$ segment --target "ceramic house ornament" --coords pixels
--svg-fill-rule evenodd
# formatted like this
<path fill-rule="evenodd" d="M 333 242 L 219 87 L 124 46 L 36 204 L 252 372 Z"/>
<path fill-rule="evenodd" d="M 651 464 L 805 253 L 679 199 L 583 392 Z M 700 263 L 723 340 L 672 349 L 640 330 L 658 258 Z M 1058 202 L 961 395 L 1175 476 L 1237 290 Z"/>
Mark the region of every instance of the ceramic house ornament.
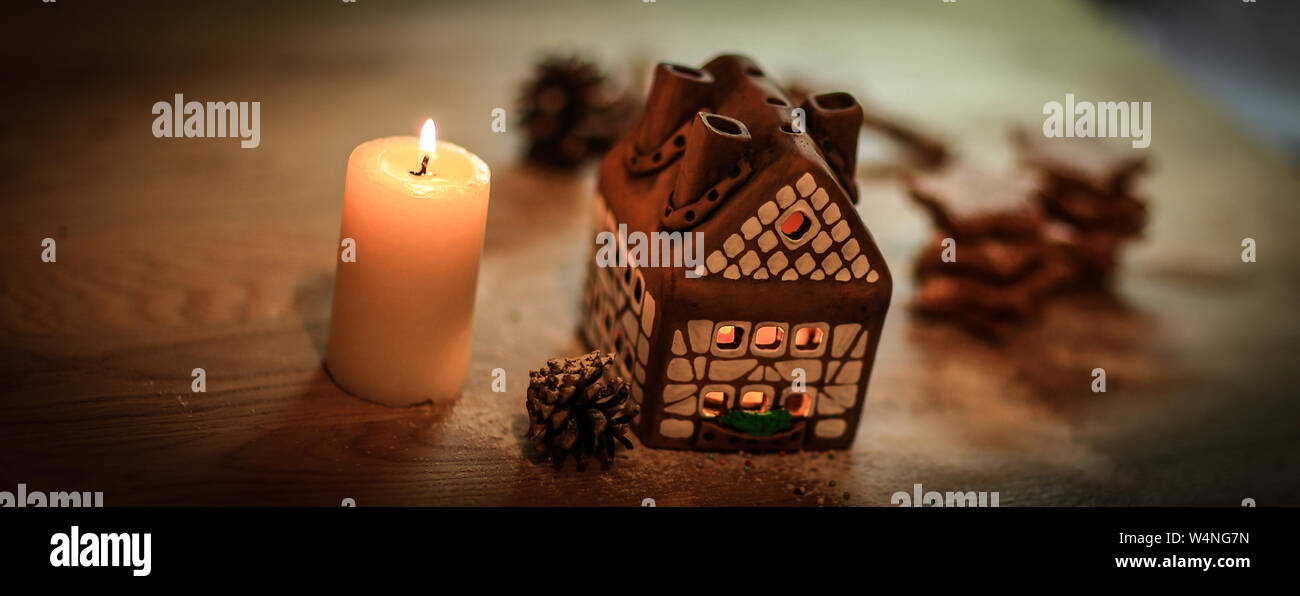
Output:
<path fill-rule="evenodd" d="M 856 147 L 863 112 L 853 96 L 843 93 L 812 95 L 800 106 L 791 106 L 783 90 L 749 58 L 725 54 L 699 68 L 658 64 L 642 121 L 602 159 L 594 216 L 595 232 L 619 237 L 616 267 L 594 251 L 585 285 L 581 333 L 592 348 L 614 353 L 617 370 L 631 385 L 631 397 L 641 405 L 636 431 L 645 446 L 668 448 L 774 450 L 845 448 L 854 440 L 891 291 L 891 277 L 874 241 L 854 208 Z M 803 122 L 796 121 L 795 107 L 803 108 Z"/>

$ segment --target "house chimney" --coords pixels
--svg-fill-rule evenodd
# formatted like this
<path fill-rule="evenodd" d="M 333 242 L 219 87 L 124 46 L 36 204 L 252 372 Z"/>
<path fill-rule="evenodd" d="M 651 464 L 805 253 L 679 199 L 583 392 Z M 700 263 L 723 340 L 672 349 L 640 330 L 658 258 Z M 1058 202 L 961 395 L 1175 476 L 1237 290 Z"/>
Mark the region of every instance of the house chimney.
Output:
<path fill-rule="evenodd" d="M 643 118 L 638 127 L 635 145 L 636 152 L 643 155 L 653 152 L 665 142 L 671 134 L 702 108 L 706 108 L 711 95 L 714 78 L 708 71 L 669 63 L 660 63 L 656 67 Z"/>
<path fill-rule="evenodd" d="M 672 216 L 673 220 L 681 219 L 680 224 L 690 225 L 701 220 L 718 205 L 723 197 L 721 192 L 705 196 L 711 187 L 727 179 L 739 176 L 741 160 L 751 140 L 750 132 L 741 121 L 723 115 L 699 112 L 687 134 L 686 145 L 669 204 L 671 212 L 698 202 L 698 206 L 689 207 L 688 212 Z"/>
<path fill-rule="evenodd" d="M 855 182 L 856 156 L 859 133 L 863 120 L 863 110 L 851 94 L 841 92 L 810 95 L 802 106 L 806 113 L 808 130 L 851 198 L 856 202 L 858 193 Z"/>

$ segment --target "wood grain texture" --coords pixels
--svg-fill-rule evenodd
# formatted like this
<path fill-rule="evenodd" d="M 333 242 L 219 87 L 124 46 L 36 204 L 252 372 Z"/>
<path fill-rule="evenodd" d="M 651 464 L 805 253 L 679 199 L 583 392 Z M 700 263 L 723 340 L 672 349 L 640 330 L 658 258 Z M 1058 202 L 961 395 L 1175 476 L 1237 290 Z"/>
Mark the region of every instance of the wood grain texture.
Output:
<path fill-rule="evenodd" d="M 305 5 L 228 2 L 204 7 L 64 3 L 5 8 L 7 23 L 20 23 L 0 58 L 17 83 L 0 101 L 7 118 L 0 133 L 0 491 L 26 482 L 33 490 L 103 490 L 108 505 L 336 505 L 347 496 L 365 505 L 636 505 L 649 496 L 662 505 L 888 505 L 890 495 L 918 483 L 934 490 L 998 490 L 1005 505 L 1235 505 L 1248 496 L 1264 504 L 1300 504 L 1294 386 L 1300 327 L 1294 312 L 1300 258 L 1287 248 L 1299 206 L 1295 173 L 1097 15 L 1069 2 L 844 2 L 802 11 L 780 2 L 654 3 L 485 3 L 455 7 L 373 3 Z M 1073 93 L 1081 97 L 1153 101 L 1155 173 L 1144 183 L 1154 214 L 1145 242 L 1131 248 L 1116 296 L 1079 296 L 1052 306 L 1042 322 L 1005 347 L 990 347 L 945 327 L 913 320 L 903 308 L 913 289 L 903 273 L 929 232 L 925 218 L 891 178 L 864 179 L 859 209 L 898 278 L 858 439 L 850 452 L 752 456 L 635 449 L 606 473 L 555 471 L 529 457 L 522 393 L 527 371 L 554 355 L 579 353 L 576 328 L 592 176 L 541 173 L 515 164 L 517 137 L 490 132 L 490 109 L 513 106 L 517 84 L 540 51 L 575 45 L 591 49 L 621 73 L 653 58 L 698 64 L 720 51 L 748 52 L 776 76 L 826 81 L 941 132 L 963 157 L 997 168 L 1010 166 L 1007 123 L 1038 121 L 1042 103 Z M 493 187 L 467 391 L 456 404 L 390 410 L 347 396 L 322 370 L 345 160 L 352 146 L 379 135 L 408 134 L 429 114 L 446 137 L 481 154 L 493 168 Z M 262 147 L 242 151 L 235 140 L 158 140 L 149 135 L 150 105 L 180 92 L 195 100 L 262 100 Z M 1260 262 L 1241 264 L 1239 242 L 1246 235 L 1259 241 Z M 1108 369 L 1108 393 L 1088 391 L 1094 366 Z M 40 263 L 40 240 L 57 239 L 58 263 Z M 208 392 L 189 393 L 191 368 L 208 372 Z M 508 392 L 490 392 L 491 370 L 507 370 Z"/>

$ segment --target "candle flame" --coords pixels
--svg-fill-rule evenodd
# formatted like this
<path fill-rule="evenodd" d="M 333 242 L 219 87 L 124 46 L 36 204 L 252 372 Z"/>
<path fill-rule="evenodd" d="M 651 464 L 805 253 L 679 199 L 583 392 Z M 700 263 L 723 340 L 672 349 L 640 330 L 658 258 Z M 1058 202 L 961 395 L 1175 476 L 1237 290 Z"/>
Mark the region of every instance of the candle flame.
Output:
<path fill-rule="evenodd" d="M 419 150 L 422 155 L 432 155 L 436 153 L 436 148 L 437 134 L 436 127 L 432 119 L 426 119 L 423 125 L 420 136 L 419 145 Z"/>

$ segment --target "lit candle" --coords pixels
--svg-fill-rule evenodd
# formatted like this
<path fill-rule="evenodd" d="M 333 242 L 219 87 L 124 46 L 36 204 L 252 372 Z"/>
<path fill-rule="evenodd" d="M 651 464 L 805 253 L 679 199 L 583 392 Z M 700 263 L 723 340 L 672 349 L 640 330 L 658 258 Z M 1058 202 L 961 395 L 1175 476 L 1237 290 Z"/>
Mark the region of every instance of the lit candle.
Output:
<path fill-rule="evenodd" d="M 472 314 L 488 203 L 490 172 L 483 160 L 455 144 L 437 140 L 434 122 L 427 120 L 419 137 L 390 137 L 362 143 L 352 152 L 347 165 L 340 237 L 340 256 L 335 280 L 326 365 L 334 381 L 349 393 L 368 400 L 394 406 L 452 399 L 460 395 L 469 362 Z"/>

